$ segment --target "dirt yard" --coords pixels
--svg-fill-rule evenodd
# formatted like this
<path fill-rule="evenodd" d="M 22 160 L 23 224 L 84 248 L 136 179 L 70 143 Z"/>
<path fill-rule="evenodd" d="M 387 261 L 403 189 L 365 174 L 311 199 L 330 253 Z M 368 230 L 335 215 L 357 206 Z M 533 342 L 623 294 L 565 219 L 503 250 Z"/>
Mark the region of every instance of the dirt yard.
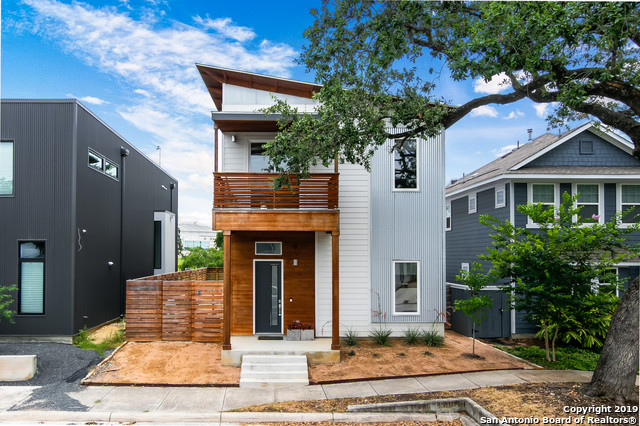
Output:
<path fill-rule="evenodd" d="M 343 345 L 341 352 L 342 362 L 328 365 L 311 365 L 309 369 L 310 381 L 314 384 L 358 379 L 420 375 L 500 369 L 532 368 L 528 365 L 487 345 L 476 342 L 476 353 L 485 359 L 472 359 L 467 356 L 471 351 L 471 339 L 447 330 L 444 347 L 430 347 L 420 344 L 413 346 L 404 345 L 401 339 L 392 339 L 390 347 L 377 345 L 365 338 L 360 339 L 358 347 Z M 192 385 L 235 385 L 239 384 L 240 368 L 221 366 L 220 359 L 221 345 L 213 343 L 175 342 L 128 342 L 107 362 L 98 367 L 84 384 L 139 384 Z"/>

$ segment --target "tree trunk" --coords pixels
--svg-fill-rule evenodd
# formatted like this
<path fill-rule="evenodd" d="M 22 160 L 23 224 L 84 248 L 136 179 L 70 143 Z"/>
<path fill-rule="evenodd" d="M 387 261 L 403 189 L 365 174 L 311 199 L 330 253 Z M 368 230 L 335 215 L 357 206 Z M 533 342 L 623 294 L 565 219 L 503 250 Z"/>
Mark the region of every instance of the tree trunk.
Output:
<path fill-rule="evenodd" d="M 625 292 L 612 316 L 610 325 L 600 358 L 593 375 L 588 394 L 592 396 L 604 396 L 612 400 L 619 405 L 638 402 L 638 394 L 635 389 L 636 376 L 640 359 L 639 354 L 639 278 L 635 277 Z"/>
<path fill-rule="evenodd" d="M 553 362 L 556 362 L 556 347 L 555 345 L 559 329 L 559 327 L 560 326 L 556 325 L 553 338 L 552 339 L 552 358 Z"/>
<path fill-rule="evenodd" d="M 472 354 L 475 355 L 475 321 L 473 321 L 472 324 Z"/>
<path fill-rule="evenodd" d="M 552 362 L 551 361 L 549 350 L 549 336 L 547 323 L 546 321 L 542 321 L 542 325 L 544 330 L 545 350 L 546 358 L 548 362 Z"/>

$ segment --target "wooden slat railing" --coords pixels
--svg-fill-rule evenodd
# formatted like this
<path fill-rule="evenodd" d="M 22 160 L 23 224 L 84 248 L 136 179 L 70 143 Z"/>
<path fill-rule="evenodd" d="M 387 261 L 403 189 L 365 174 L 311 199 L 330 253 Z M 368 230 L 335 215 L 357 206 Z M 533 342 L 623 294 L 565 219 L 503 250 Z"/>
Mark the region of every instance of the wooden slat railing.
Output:
<path fill-rule="evenodd" d="M 337 173 L 314 173 L 307 179 L 300 180 L 300 184 L 279 190 L 272 189 L 273 179 L 278 175 L 273 173 L 214 173 L 214 208 L 262 209 L 338 209 L 339 179 Z M 296 180 L 293 175 L 290 180 L 295 184 Z"/>

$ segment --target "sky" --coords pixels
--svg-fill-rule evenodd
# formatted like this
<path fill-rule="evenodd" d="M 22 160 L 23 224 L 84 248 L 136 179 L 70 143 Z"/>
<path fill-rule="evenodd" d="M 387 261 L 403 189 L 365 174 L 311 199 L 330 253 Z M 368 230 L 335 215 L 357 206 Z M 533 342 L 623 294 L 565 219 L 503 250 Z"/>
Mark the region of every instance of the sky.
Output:
<path fill-rule="evenodd" d="M 199 63 L 312 82 L 315 77 L 295 62 L 305 43 L 303 31 L 314 22 L 308 10 L 321 5 L 317 0 L 231 1 L 123 0 L 90 1 L 52 0 L 1 0 L 0 98 L 51 99 L 76 98 L 139 150 L 179 180 L 179 223 L 211 224 L 213 154 L 213 124 L 210 113 L 215 107 L 195 67 Z M 527 129 L 533 129 L 533 137 L 558 130 L 547 130 L 546 115 L 554 106 L 523 101 L 509 105 L 482 106 L 446 130 L 446 181 L 460 177 L 503 155 L 528 139 Z M 479 96 L 507 90 L 498 76 L 489 82 L 478 80 L 454 82 L 444 71 L 436 82 L 437 93 L 457 105 Z"/>

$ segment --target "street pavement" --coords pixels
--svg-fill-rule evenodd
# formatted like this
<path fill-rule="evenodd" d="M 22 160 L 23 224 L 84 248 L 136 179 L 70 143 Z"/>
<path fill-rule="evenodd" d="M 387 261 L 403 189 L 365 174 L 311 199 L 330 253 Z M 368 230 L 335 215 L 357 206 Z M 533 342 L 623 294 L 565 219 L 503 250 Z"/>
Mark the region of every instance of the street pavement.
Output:
<path fill-rule="evenodd" d="M 590 382 L 591 372 L 564 370 L 501 370 L 484 372 L 369 381 L 307 386 L 271 386 L 260 388 L 216 387 L 148 387 L 80 386 L 69 391 L 59 388 L 64 395 L 58 395 L 59 406 L 39 400 L 39 386 L 0 386 L 0 424 L 22 424 L 78 422 L 96 422 L 115 424 L 122 422 L 188 424 L 221 424 L 279 422 L 351 421 L 355 422 L 382 421 L 395 422 L 403 420 L 434 421 L 452 418 L 450 412 L 445 415 L 401 413 L 268 413 L 228 412 L 232 410 L 258 404 L 289 401 L 322 400 L 340 398 L 443 391 L 512 384 L 536 382 Z"/>

